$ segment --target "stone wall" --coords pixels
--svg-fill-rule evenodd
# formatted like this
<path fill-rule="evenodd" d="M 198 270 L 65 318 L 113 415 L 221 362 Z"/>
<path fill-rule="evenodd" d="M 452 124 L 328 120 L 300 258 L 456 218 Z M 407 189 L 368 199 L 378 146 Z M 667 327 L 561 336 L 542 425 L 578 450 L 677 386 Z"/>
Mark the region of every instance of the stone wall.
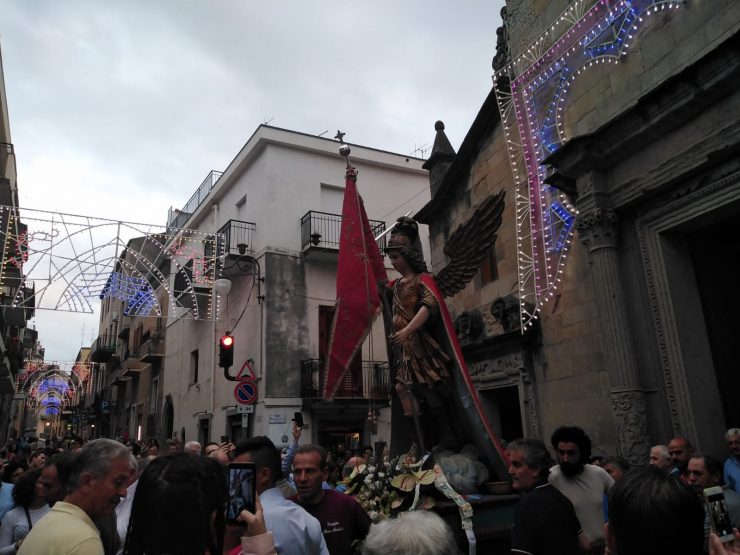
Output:
<path fill-rule="evenodd" d="M 524 381 L 519 391 L 525 434 L 538 433 L 547 443 L 553 430 L 560 425 L 578 425 L 583 427 L 592 438 L 596 451 L 616 452 L 616 429 L 610 402 L 607 376 L 599 340 L 599 331 L 591 276 L 584 247 L 574 241 L 560 294 L 547 306 L 541 318 L 538 334 L 521 369 Z M 459 183 L 444 211 L 437 214 L 430 224 L 433 268 L 438 272 L 446 262 L 442 251 L 446 239 L 460 224 L 468 219 L 483 199 L 504 189 L 506 194 L 502 223 L 497 233 L 495 249 L 499 278 L 482 286 L 479 275 L 460 293 L 447 301 L 454 319 L 465 311 L 477 310 L 483 321 L 483 333 L 472 342 L 463 341 L 466 357 L 472 349 L 477 352 L 476 359 L 498 360 L 496 343 L 507 335 L 502 325 L 491 314 L 491 304 L 495 299 L 517 293 L 517 243 L 513 180 L 502 129 L 499 124 L 492 134 L 482 139 L 478 149 L 479 154 L 471 161 L 467 183 Z M 527 382 L 531 378 L 535 392 L 531 401 Z M 490 347 L 479 347 L 490 342 Z"/>

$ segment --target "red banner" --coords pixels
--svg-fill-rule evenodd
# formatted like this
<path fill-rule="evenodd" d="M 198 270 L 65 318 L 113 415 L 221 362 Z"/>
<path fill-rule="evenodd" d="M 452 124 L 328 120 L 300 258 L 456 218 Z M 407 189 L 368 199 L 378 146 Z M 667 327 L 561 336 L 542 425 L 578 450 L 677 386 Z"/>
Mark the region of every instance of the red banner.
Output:
<path fill-rule="evenodd" d="M 376 283 L 387 278 L 382 256 L 373 236 L 362 200 L 356 186 L 357 170 L 348 166 L 346 174 L 346 187 L 344 196 L 337 273 L 337 297 L 329 343 L 323 393 L 323 399 L 332 400 L 350 364 L 369 332 L 381 305 Z"/>

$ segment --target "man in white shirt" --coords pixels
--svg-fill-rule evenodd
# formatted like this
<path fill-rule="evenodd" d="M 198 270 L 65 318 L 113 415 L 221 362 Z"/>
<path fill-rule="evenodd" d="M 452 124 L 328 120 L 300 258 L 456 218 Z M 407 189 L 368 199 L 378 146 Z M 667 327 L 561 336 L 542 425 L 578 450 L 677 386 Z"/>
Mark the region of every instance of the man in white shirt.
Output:
<path fill-rule="evenodd" d="M 591 441 L 582 429 L 577 427 L 560 427 L 553 433 L 551 441 L 559 463 L 550 470 L 549 482 L 571 501 L 585 536 L 590 554 L 603 554 L 606 542 L 604 531 L 605 516 L 604 511 L 604 497 L 615 482 L 610 475 L 600 467 L 584 463 L 591 455 Z"/>
<path fill-rule="evenodd" d="M 329 555 L 319 521 L 298 505 L 286 499 L 275 485 L 282 474 L 280 453 L 269 438 L 262 436 L 251 438 L 237 444 L 234 454 L 234 462 L 255 462 L 256 490 L 262 505 L 265 523 L 267 527 L 273 534 L 276 552 L 282 555 Z"/>
<path fill-rule="evenodd" d="M 144 467 L 140 468 L 137 460 L 131 453 L 130 457 L 131 469 L 127 486 L 127 496 L 121 500 L 115 509 L 116 525 L 118 536 L 120 541 L 120 545 L 116 555 L 122 555 L 124 550 L 133 501 L 138 483 L 138 480 L 142 472 Z"/>

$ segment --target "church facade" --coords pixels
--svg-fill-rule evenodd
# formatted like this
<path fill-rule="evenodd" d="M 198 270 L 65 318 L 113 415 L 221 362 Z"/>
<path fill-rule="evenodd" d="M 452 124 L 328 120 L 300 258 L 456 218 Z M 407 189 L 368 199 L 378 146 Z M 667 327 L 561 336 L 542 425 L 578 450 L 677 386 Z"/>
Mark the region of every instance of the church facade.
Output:
<path fill-rule="evenodd" d="M 592 437 L 595 455 L 621 454 L 634 463 L 646 463 L 650 446 L 680 435 L 689 438 L 699 450 L 725 457 L 724 429 L 740 425 L 740 376 L 732 349 L 740 301 L 733 288 L 739 281 L 740 248 L 733 236 L 740 219 L 740 94 L 733 85 L 740 79 L 740 5 L 730 0 L 716 2 L 635 0 L 566 1 L 508 0 L 494 60 L 493 88 L 458 151 L 454 152 L 439 121 L 435 146 L 425 166 L 430 172 L 432 199 L 415 217 L 429 225 L 433 268 L 445 266 L 444 241 L 486 196 L 506 191 L 506 209 L 495 243 L 472 284 L 448 302 L 481 399 L 504 440 L 527 436 L 545 439 L 560 425 L 580 425 Z"/>

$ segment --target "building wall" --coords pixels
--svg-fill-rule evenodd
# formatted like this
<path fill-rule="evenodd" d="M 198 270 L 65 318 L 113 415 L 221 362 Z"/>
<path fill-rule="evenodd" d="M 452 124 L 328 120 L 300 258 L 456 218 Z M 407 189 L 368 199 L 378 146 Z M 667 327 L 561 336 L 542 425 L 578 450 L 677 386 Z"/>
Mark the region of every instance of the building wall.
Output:
<path fill-rule="evenodd" d="M 249 358 L 257 378 L 259 397 L 254 413 L 248 416 L 250 435 L 267 434 L 278 444 L 285 443 L 284 436 L 289 435 L 293 412 L 302 410 L 300 361 L 319 357 L 319 305 L 334 305 L 336 282 L 336 253 L 302 253 L 301 218 L 308 210 L 340 213 L 344 183 L 345 163 L 337 153 L 337 142 L 261 126 L 226 170 L 209 197 L 185 226 L 211 232 L 233 218 L 257 225 L 249 248 L 260 267 L 251 266 L 244 274 L 259 271 L 265 282 L 255 283 L 253 277 L 228 270 L 232 285 L 226 306 L 216 323 L 171 318 L 168 324 L 164 392 L 172 398 L 176 431 L 184 427 L 186 439 L 198 437 L 199 420 L 209 420 L 211 440 L 230 434 L 231 425 L 240 419 L 233 394 L 236 383 L 226 381 L 215 357 L 217 339 L 228 330 L 235 336 L 234 365 L 230 372 L 235 375 Z M 358 186 L 369 218 L 391 223 L 400 216 L 421 206 L 428 198 L 426 172 L 421 169 L 421 160 L 353 145 L 351 159 L 358 170 Z M 379 323 L 363 348 L 363 360 L 386 360 L 383 326 Z M 190 352 L 198 348 L 202 367 L 198 384 L 190 385 L 187 378 Z M 316 441 L 318 433 L 310 411 L 304 412 L 307 439 Z M 388 432 L 381 423 L 378 434 Z M 337 413 L 343 402 L 336 401 Z"/>

